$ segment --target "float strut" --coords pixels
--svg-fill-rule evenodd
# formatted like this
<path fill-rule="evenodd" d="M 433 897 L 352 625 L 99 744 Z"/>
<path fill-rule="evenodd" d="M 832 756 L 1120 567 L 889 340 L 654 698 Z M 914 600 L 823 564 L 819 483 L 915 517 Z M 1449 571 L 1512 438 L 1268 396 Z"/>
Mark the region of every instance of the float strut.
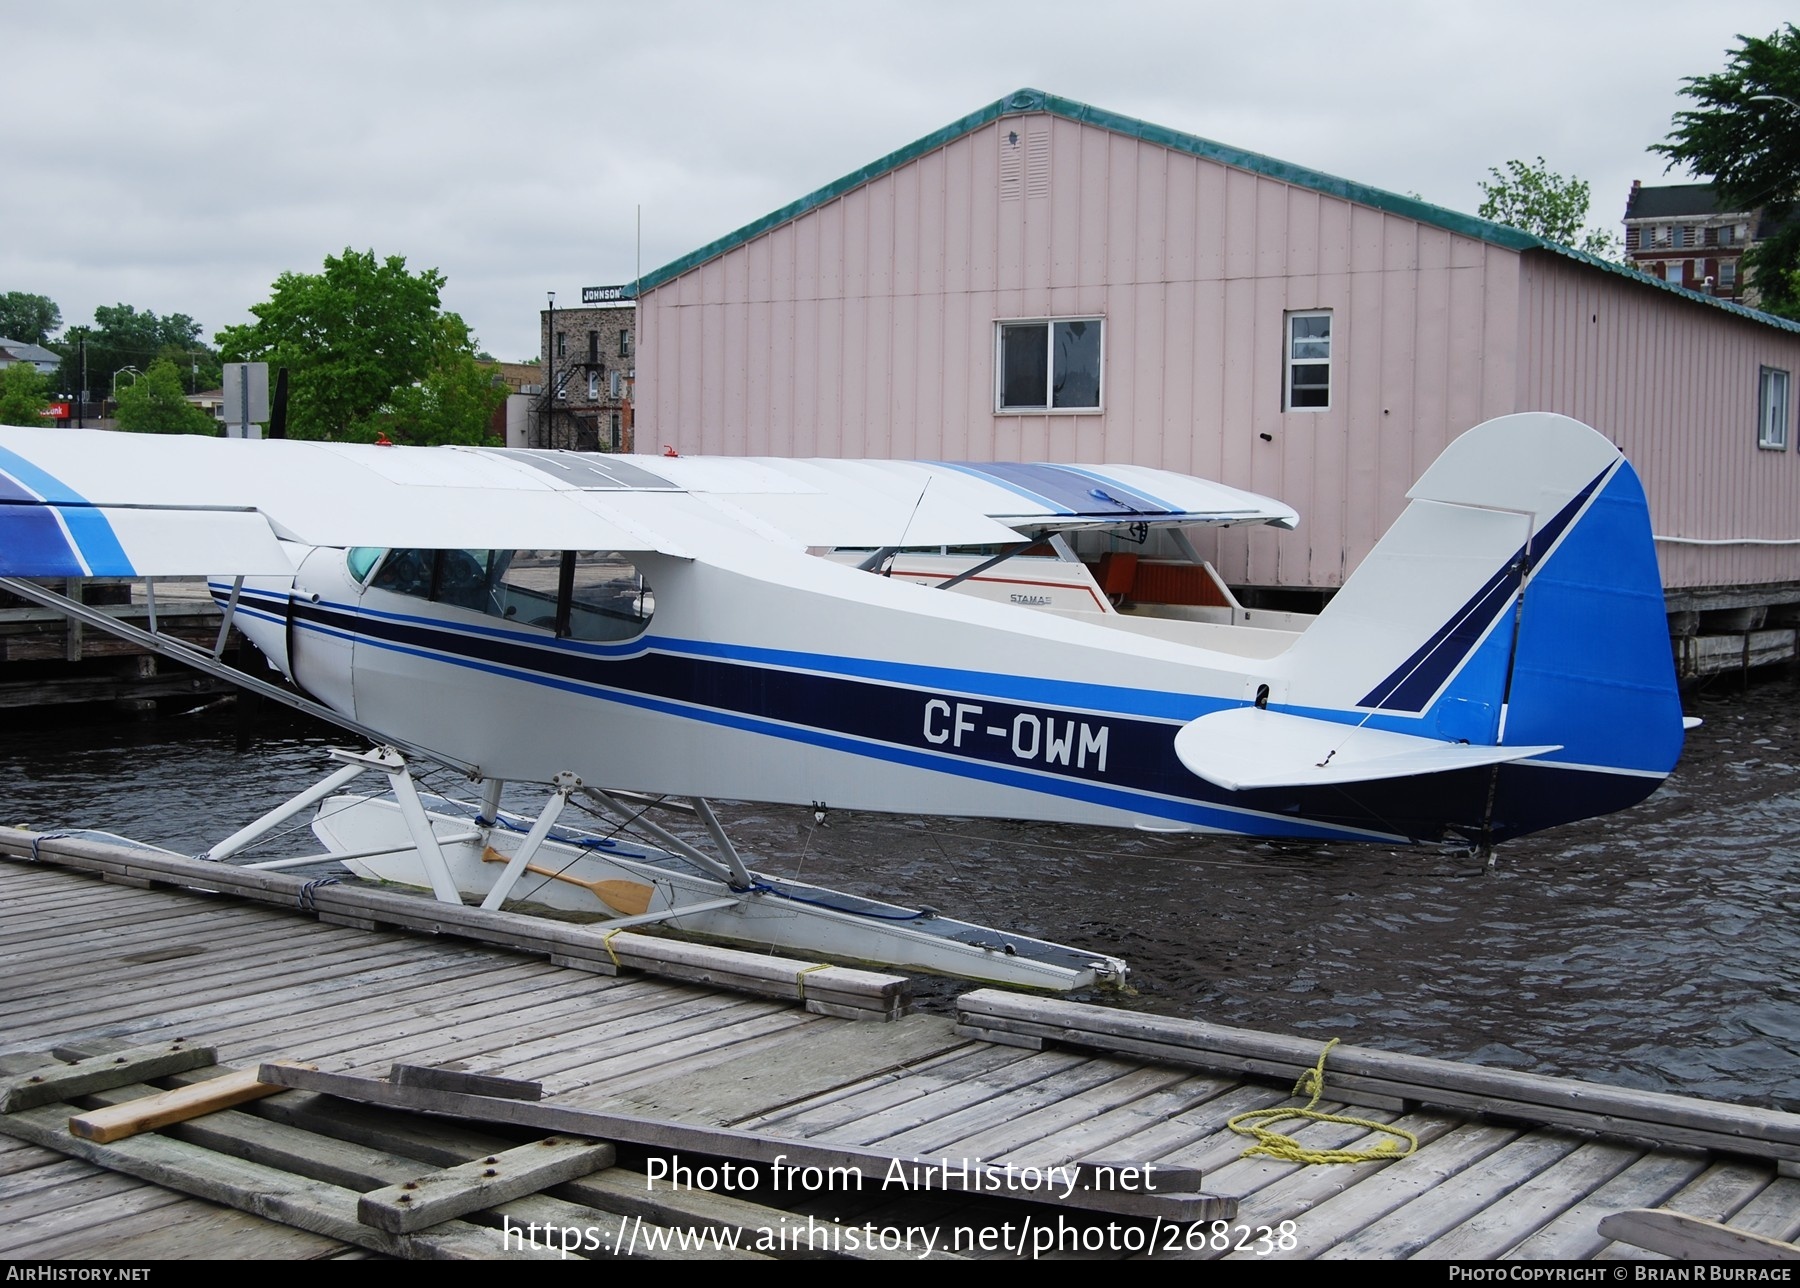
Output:
<path fill-rule="evenodd" d="M 566 805 L 570 794 L 582 786 L 581 779 L 573 774 L 565 772 L 557 775 L 553 782 L 553 791 L 538 819 L 481 904 L 483 910 L 498 911 L 549 834 L 556 820 Z"/>

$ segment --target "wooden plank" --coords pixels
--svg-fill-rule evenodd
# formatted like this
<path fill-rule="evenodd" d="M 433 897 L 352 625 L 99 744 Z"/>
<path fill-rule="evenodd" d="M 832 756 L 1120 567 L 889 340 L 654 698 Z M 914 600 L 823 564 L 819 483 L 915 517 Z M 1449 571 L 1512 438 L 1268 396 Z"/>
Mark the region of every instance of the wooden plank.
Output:
<path fill-rule="evenodd" d="M 1800 1235 L 1800 1181 L 1782 1176 L 1773 1182 L 1730 1218 L 1730 1225 L 1747 1232 L 1791 1243 Z"/>
<path fill-rule="evenodd" d="M 901 1103 L 893 1104 L 835 1127 L 829 1134 L 832 1140 L 868 1145 L 1006 1095 L 1011 1091 L 1086 1062 L 1079 1054 L 1059 1051 L 1027 1055 Z"/>
<path fill-rule="evenodd" d="M 641 1218 L 601 1220 L 605 1215 L 558 1198 L 534 1195 L 502 1204 L 493 1210 L 509 1247 L 534 1246 L 530 1241 L 534 1228 L 545 1237 L 541 1247 L 569 1250 L 563 1255 L 612 1260 L 680 1261 L 771 1261 L 767 1254 L 732 1244 L 734 1234 L 720 1228 L 676 1229 L 643 1222 Z"/>
<path fill-rule="evenodd" d="M 1639 1148 L 1594 1140 L 1579 1147 L 1554 1167 L 1471 1216 L 1412 1255 L 1420 1260 L 1494 1260 L 1547 1225 L 1552 1219 L 1618 1175 L 1643 1155 Z"/>
<path fill-rule="evenodd" d="M 62 1063 L 47 1059 L 37 1072 L 15 1074 L 0 1080 L 0 1113 L 12 1113 L 95 1091 L 213 1064 L 217 1058 L 213 1048 L 191 1045 L 178 1041 L 153 1044 L 73 1063 Z"/>
<path fill-rule="evenodd" d="M 1320 1254 L 1323 1259 L 1406 1258 L 1485 1211 L 1490 1205 L 1527 1186 L 1578 1148 L 1582 1140 L 1564 1133 L 1534 1132 L 1515 1140 L 1482 1159 L 1479 1167 L 1465 1168 Z"/>
<path fill-rule="evenodd" d="M 69 1119 L 69 1130 L 76 1136 L 104 1144 L 278 1093 L 285 1089 L 259 1081 L 256 1070 L 242 1070 L 103 1109 L 85 1112 Z"/>
<path fill-rule="evenodd" d="M 1774 1158 L 1800 1158 L 1800 1115 L 1394 1053 L 1340 1045 L 1331 1051 L 1326 1070 L 1328 1088 L 1343 1097 L 1351 1087 L 1453 1109 L 1676 1144 L 1691 1144 Z M 1102 1049 L 1122 1045 L 1134 1050 L 1155 1044 L 1170 1058 L 1186 1057 L 1209 1068 L 1221 1061 L 1253 1073 L 1304 1072 L 1315 1064 L 1322 1046 L 1314 1041 L 1171 1018 L 1146 1016 L 1071 1002 L 980 990 L 958 998 L 959 1013 L 973 1016 L 975 1022 Z"/>
<path fill-rule="evenodd" d="M 182 1139 L 353 1189 L 392 1184 L 416 1177 L 420 1162 L 448 1168 L 512 1148 L 515 1142 L 446 1121 L 373 1108 L 313 1093 L 293 1091 L 278 1099 L 259 1102 L 250 1107 L 256 1117 L 233 1111 L 177 1127 Z M 603 1214 L 635 1217 L 665 1226 L 733 1228 L 747 1240 L 779 1226 L 790 1214 L 739 1199 L 703 1191 L 649 1187 L 643 1174 L 613 1168 L 558 1186 L 554 1194 Z M 842 1254 L 857 1259 L 882 1259 L 881 1253 L 858 1250 Z M 510 1204 L 499 1211 L 524 1220 Z"/>
<path fill-rule="evenodd" d="M 392 1256 L 448 1259 L 557 1258 L 555 1251 L 530 1249 L 502 1252 L 499 1239 L 490 1231 L 456 1221 L 416 1234 L 393 1234 L 363 1224 L 356 1219 L 356 1192 L 297 1177 L 276 1169 L 229 1158 L 163 1135 L 147 1134 L 105 1145 L 70 1136 L 63 1128 L 72 1107 L 55 1103 L 0 1118 L 0 1132 L 48 1146 L 118 1172 Z"/>
<path fill-rule="evenodd" d="M 1725 1222 L 1775 1180 L 1772 1168 L 1731 1159 L 1714 1159 L 1703 1172 L 1660 1206 L 1672 1211 L 1706 1220 Z M 1609 1259 L 1630 1260 L 1650 1260 L 1653 1254 L 1628 1244 L 1616 1244 L 1601 1254 Z"/>
<path fill-rule="evenodd" d="M 539 1100 L 543 1097 L 541 1083 L 469 1072 L 439 1065 L 431 1066 L 397 1063 L 391 1066 L 389 1080 L 396 1085 L 465 1092 L 469 1094 L 524 1100 Z"/>
<path fill-rule="evenodd" d="M 1090 1126 L 1110 1110 L 1181 1080 L 1186 1071 L 1158 1066 L 1114 1066 L 1111 1076 L 1065 1092 L 1052 1080 L 1042 1088 L 1056 1097 L 1049 1103 L 1010 1112 L 1004 1120 L 957 1139 L 953 1151 L 962 1155 L 1001 1159 L 1020 1164 L 1063 1163 L 1088 1157 L 1088 1150 L 1110 1147 L 1113 1141 L 1101 1137 L 1089 1147 L 1075 1146 L 1070 1139 L 1079 1128 Z M 1150 1161 L 1114 1155 L 1120 1161 L 1133 1163 Z"/>
<path fill-rule="evenodd" d="M 776 1129 L 787 1135 L 812 1136 L 878 1111 L 891 1109 L 927 1094 L 960 1084 L 1021 1058 L 1019 1052 L 990 1046 L 964 1043 L 952 1048 L 939 1058 L 924 1060 L 899 1074 L 881 1075 L 732 1123 L 745 1130 Z M 931 1018 L 915 1015 L 914 1022 Z"/>
<path fill-rule="evenodd" d="M 1800 1261 L 1800 1249 L 1795 1244 L 1754 1234 L 1716 1222 L 1677 1212 L 1648 1209 L 1629 1209 L 1602 1218 L 1598 1232 L 1611 1239 L 1682 1260 L 1717 1260 Z"/>
<path fill-rule="evenodd" d="M 752 1066 L 736 1061 L 658 1080 L 607 1098 L 621 1110 L 724 1125 L 764 1114 L 852 1082 L 888 1075 L 962 1044 L 942 1018 L 919 1015 L 868 1032 L 859 1026 L 831 1026 L 823 1032 L 811 1026 L 764 1050 Z"/>
<path fill-rule="evenodd" d="M 361 1222 L 394 1233 L 409 1233 L 512 1200 L 613 1165 L 616 1155 L 613 1145 L 577 1137 L 551 1137 L 364 1194 L 356 1207 Z"/>
<path fill-rule="evenodd" d="M 1598 1233 L 1598 1221 L 1614 1210 L 1639 1206 L 1653 1206 L 1664 1201 L 1705 1170 L 1706 1156 L 1693 1152 L 1647 1154 L 1579 1202 L 1554 1216 L 1546 1225 L 1502 1254 L 1506 1260 L 1589 1260 L 1611 1242 Z"/>
<path fill-rule="evenodd" d="M 437 934 L 457 934 L 516 949 L 604 960 L 674 978 L 799 1001 L 815 995 L 837 1007 L 853 1007 L 866 1000 L 872 1019 L 903 1011 L 911 982 L 903 977 L 627 932 L 609 932 L 519 914 L 465 907 L 361 885 L 333 885 L 312 890 L 311 903 L 315 911 Z M 79 838 L 49 837 L 15 828 L 0 828 L 0 851 L 33 857 L 102 873 L 181 884 L 291 906 L 307 882 L 303 876 L 205 862 Z"/>
<path fill-rule="evenodd" d="M 615 1168 L 556 1188 L 554 1195 L 602 1212 L 638 1218 L 665 1226 L 678 1226 L 686 1230 L 715 1229 L 736 1231 L 741 1241 L 750 1242 L 769 1231 L 795 1224 L 792 1214 L 733 1197 L 704 1190 L 648 1187 L 642 1174 Z M 855 1260 L 921 1259 L 917 1251 L 904 1251 L 897 1256 L 860 1246 L 833 1252 L 834 1257 Z M 961 1259 L 940 1250 L 932 1252 L 931 1259 Z M 787 1251 L 788 1256 L 807 1256 L 803 1248 Z"/>
<path fill-rule="evenodd" d="M 137 1182 L 147 1192 L 165 1197 L 168 1203 L 145 1211 L 91 1213 L 94 1223 L 26 1245 L 9 1255 L 36 1260 L 127 1260 L 138 1262 L 189 1260 L 205 1255 L 242 1262 L 314 1260 L 339 1256 L 351 1249 L 351 1244 L 229 1208 L 216 1206 Z"/>
<path fill-rule="evenodd" d="M 1234 1200 L 1214 1195 L 1113 1194 L 1078 1188 L 1065 1197 L 1039 1189 L 1015 1193 L 993 1169 L 934 1166 L 930 1171 L 915 1171 L 909 1156 L 851 1146 L 821 1144 L 747 1132 L 568 1107 L 554 1102 L 520 1102 L 392 1086 L 384 1081 L 265 1064 L 263 1076 L 287 1085 L 347 1098 L 494 1123 L 508 1123 L 669 1150 L 772 1165 L 779 1159 L 791 1167 L 854 1168 L 864 1177 L 888 1179 L 897 1163 L 902 1169 L 907 1190 L 935 1189 L 1023 1197 L 1038 1203 L 1180 1221 L 1228 1219 L 1237 1209 Z M 945 1160 L 924 1160 L 936 1166 Z"/>
<path fill-rule="evenodd" d="M 1325 1200 L 1309 1205 L 1295 1219 L 1298 1226 L 1296 1247 L 1289 1251 L 1276 1250 L 1260 1260 L 1313 1259 L 1471 1166 L 1477 1166 L 1520 1134 L 1516 1129 L 1465 1124 L 1436 1139 L 1429 1148 L 1397 1161 L 1358 1167 L 1314 1169 L 1334 1173 L 1364 1172 L 1349 1186 L 1350 1176 L 1341 1178 L 1348 1186 Z M 1269 1215 L 1259 1211 L 1257 1221 L 1267 1224 Z"/>

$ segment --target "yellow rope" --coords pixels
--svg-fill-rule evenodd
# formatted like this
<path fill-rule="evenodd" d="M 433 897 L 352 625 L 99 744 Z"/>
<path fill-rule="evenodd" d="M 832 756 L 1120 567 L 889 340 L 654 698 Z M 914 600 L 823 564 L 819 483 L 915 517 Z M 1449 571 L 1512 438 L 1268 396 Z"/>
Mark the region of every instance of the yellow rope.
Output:
<path fill-rule="evenodd" d="M 616 934 L 623 933 L 621 929 L 614 929 L 603 933 L 603 945 L 608 953 L 615 971 L 623 968 L 620 961 L 612 946 L 611 940 Z"/>
<path fill-rule="evenodd" d="M 1314 1068 L 1303 1074 L 1294 1087 L 1293 1095 L 1310 1097 L 1304 1108 L 1275 1108 L 1250 1111 L 1233 1116 L 1226 1125 L 1234 1132 L 1254 1138 L 1257 1143 L 1243 1152 L 1241 1157 L 1264 1156 L 1301 1164 L 1329 1164 L 1386 1161 L 1406 1157 L 1418 1149 L 1417 1135 L 1399 1128 L 1356 1117 L 1325 1113 L 1315 1109 L 1324 1091 L 1324 1067 L 1327 1056 L 1340 1040 L 1335 1038 L 1325 1045 Z M 1342 1149 L 1310 1149 L 1300 1145 L 1293 1137 L 1255 1124 L 1260 1120 L 1278 1121 L 1292 1118 L 1357 1126 L 1392 1137 L 1364 1150 Z"/>
<path fill-rule="evenodd" d="M 806 1001 L 805 976 L 816 971 L 830 968 L 830 963 L 820 963 L 802 968 L 796 974 L 796 981 L 798 993 L 798 1000 Z"/>

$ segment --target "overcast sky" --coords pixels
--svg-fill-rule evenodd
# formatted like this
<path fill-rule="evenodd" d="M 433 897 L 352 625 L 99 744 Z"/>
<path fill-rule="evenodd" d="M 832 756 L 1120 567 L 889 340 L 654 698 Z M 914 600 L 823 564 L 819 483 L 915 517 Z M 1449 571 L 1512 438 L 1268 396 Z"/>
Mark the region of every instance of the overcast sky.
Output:
<path fill-rule="evenodd" d="M 7 61 L 5 128 L 0 134 L 0 288 L 50 295 L 69 326 L 111 303 L 196 317 L 207 334 L 245 320 L 281 271 L 313 272 L 347 245 L 443 272 L 445 299 L 497 358 L 531 357 L 546 290 L 574 303 L 582 286 L 629 281 L 638 266 L 637 209 L 647 272 L 1012 91 L 1027 86 L 1472 213 L 1490 167 L 1534 156 L 1593 185 L 1592 223 L 1617 228 L 1631 180 L 1681 182 L 1645 149 L 1666 135 L 1684 77 L 1719 71 L 1739 34 L 1767 36 L 1794 12 L 1774 0 L 1563 0 L 1559 3 L 1096 1 L 851 3 L 697 0 L 525 2 L 306 0 L 294 5 L 0 0 Z"/>

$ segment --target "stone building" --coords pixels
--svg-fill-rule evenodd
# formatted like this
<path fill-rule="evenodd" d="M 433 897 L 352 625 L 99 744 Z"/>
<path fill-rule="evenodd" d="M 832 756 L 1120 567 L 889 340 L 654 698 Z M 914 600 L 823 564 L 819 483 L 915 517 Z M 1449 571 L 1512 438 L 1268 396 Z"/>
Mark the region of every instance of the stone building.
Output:
<path fill-rule="evenodd" d="M 632 386 L 635 373 L 635 306 L 631 300 L 612 300 L 570 308 L 545 308 L 540 319 L 542 385 L 538 392 L 530 434 L 530 446 L 593 451 L 628 452 L 632 450 Z M 591 289 L 584 296 L 602 293 Z"/>

